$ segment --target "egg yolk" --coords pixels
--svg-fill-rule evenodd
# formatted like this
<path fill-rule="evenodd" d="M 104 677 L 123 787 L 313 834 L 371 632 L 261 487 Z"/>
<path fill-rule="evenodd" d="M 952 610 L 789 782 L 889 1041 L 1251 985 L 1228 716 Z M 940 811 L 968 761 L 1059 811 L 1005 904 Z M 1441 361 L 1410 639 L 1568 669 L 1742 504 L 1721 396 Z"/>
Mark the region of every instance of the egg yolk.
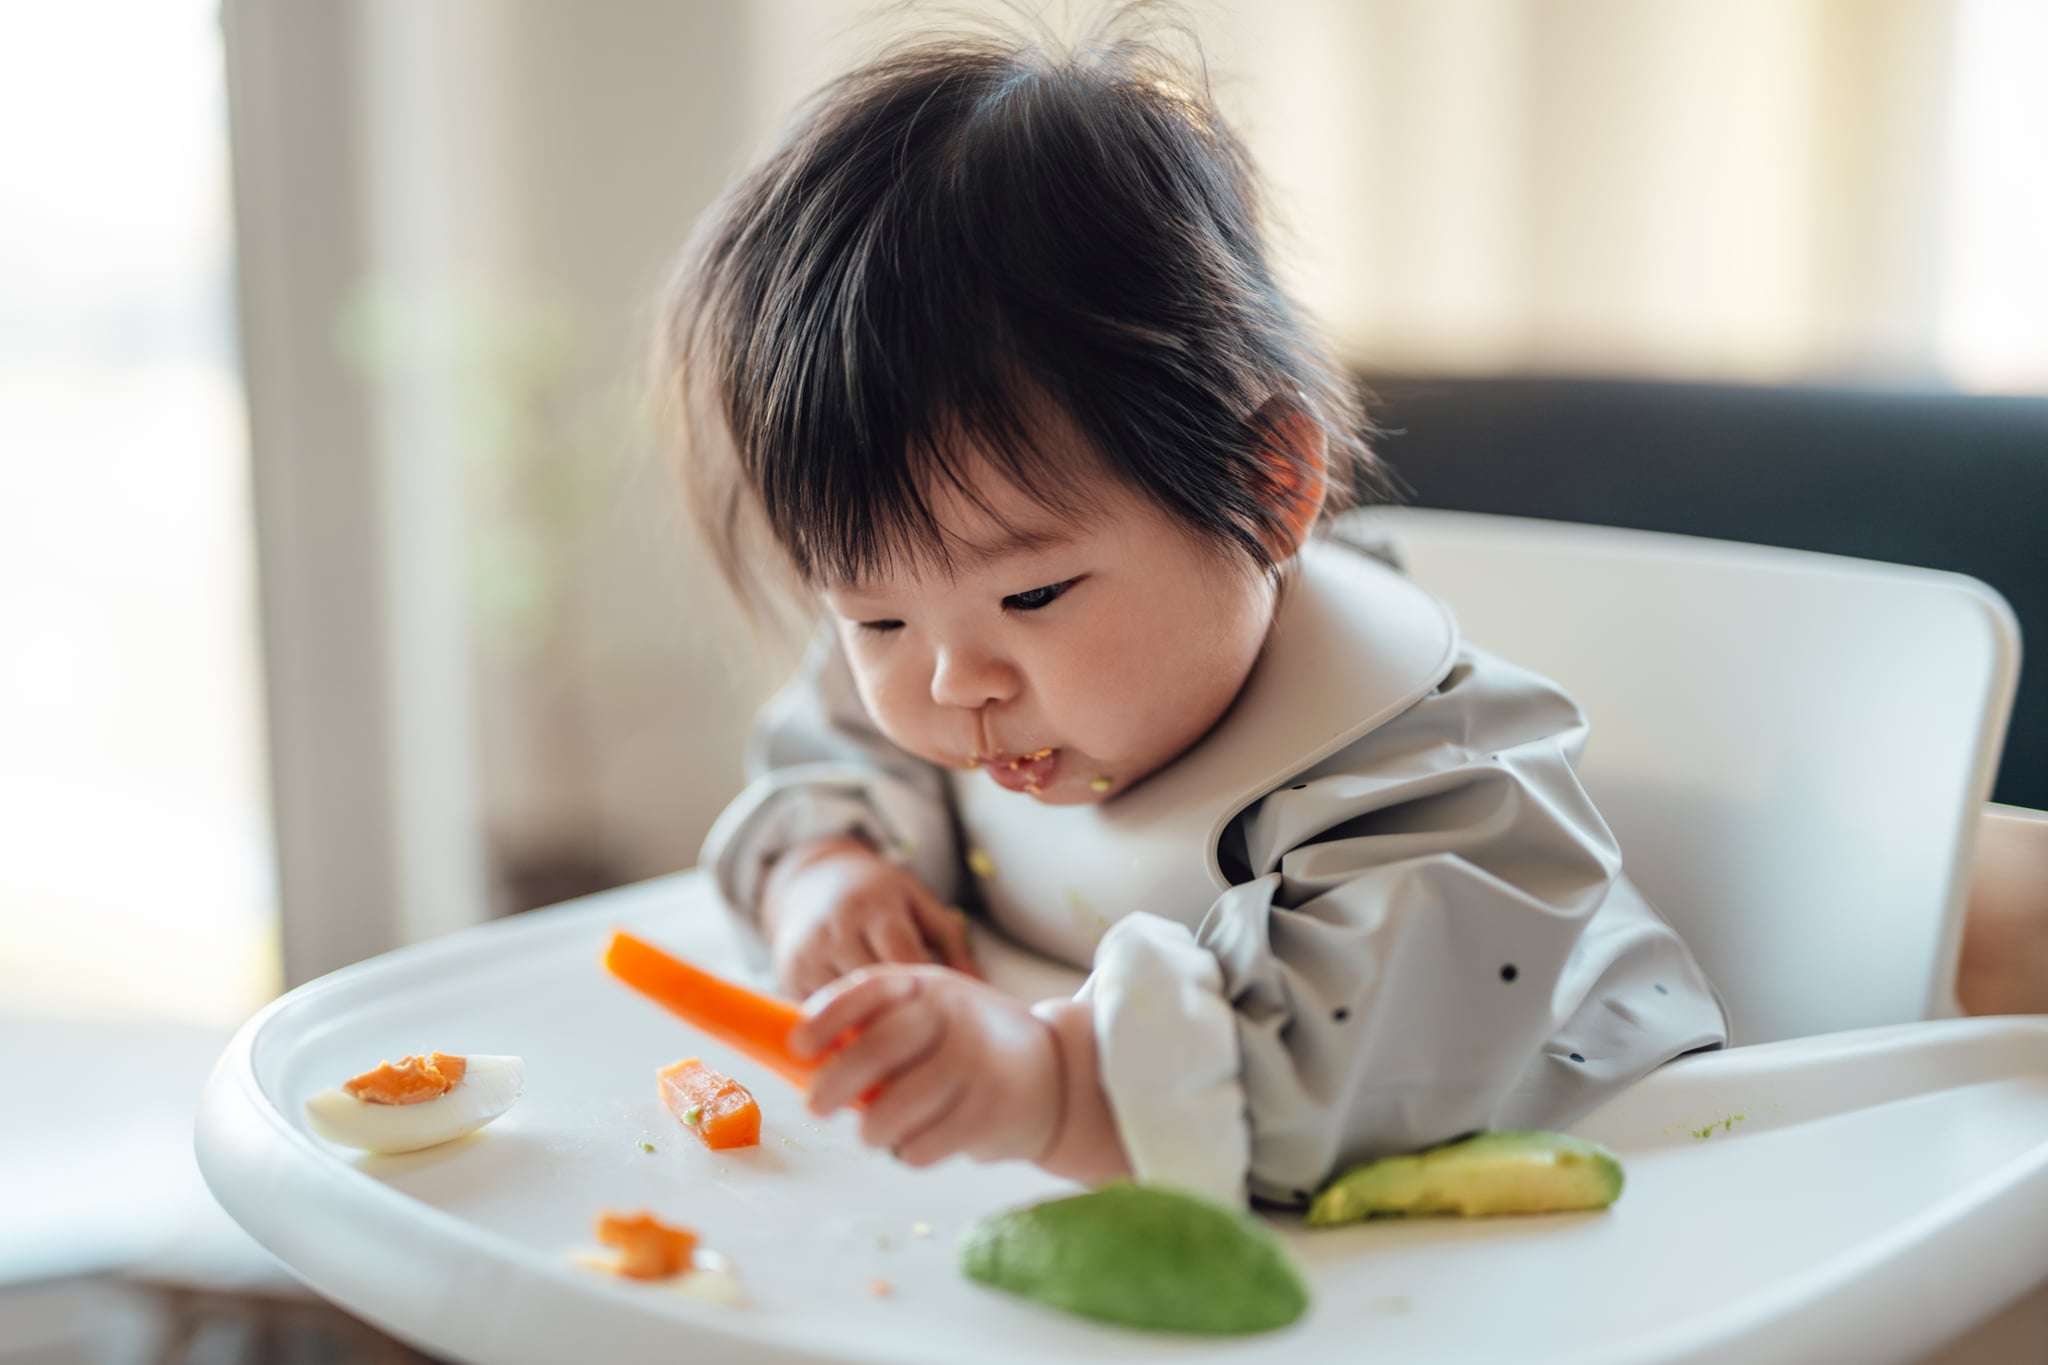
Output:
<path fill-rule="evenodd" d="M 401 1106 L 414 1104 L 438 1098 L 460 1083 L 466 1071 L 466 1058 L 435 1052 L 426 1057 L 409 1055 L 396 1064 L 385 1061 L 376 1068 L 347 1081 L 342 1088 L 348 1094 L 367 1103 Z"/>
<path fill-rule="evenodd" d="M 629 1217 L 606 1211 L 597 1220 L 596 1235 L 599 1242 L 621 1252 L 615 1273 L 637 1279 L 658 1279 L 671 1277 L 689 1269 L 697 1240 L 694 1232 L 664 1224 L 646 1212 Z"/>

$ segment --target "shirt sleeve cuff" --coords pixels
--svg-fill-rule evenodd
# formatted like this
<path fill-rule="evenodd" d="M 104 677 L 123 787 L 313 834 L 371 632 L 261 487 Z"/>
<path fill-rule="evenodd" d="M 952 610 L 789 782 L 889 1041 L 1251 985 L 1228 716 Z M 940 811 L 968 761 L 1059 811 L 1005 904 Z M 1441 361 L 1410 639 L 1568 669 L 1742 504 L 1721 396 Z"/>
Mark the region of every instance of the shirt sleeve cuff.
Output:
<path fill-rule="evenodd" d="M 1243 1205 L 1249 1160 L 1249 1139 L 1234 1012 L 1223 996 L 1221 967 L 1183 925 L 1140 912 L 1113 925 L 1097 949 L 1093 972 L 1076 997 L 1091 1004 L 1102 1084 L 1137 1181 L 1175 1186 L 1228 1204 Z"/>

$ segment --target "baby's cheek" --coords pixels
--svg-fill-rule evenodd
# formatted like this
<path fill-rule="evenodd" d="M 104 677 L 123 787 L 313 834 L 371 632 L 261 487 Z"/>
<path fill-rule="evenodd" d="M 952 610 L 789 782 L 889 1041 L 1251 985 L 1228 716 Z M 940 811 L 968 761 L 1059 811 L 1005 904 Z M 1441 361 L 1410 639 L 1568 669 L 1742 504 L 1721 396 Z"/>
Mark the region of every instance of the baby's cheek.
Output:
<path fill-rule="evenodd" d="M 1236 691 L 1201 669 L 1182 669 L 1109 691 L 1096 706 L 1092 725 L 1104 746 L 1093 751 L 1106 757 L 1120 756 L 1119 781 L 1132 782 L 1173 761 L 1205 735 L 1227 708 Z"/>
<path fill-rule="evenodd" d="M 1170 659 L 1157 657 L 1135 640 L 1124 638 L 1111 641 L 1070 661 L 1061 669 L 1058 687 L 1063 703 L 1061 709 L 1074 718 L 1075 728 L 1087 728 L 1099 738 L 1121 736 L 1126 740 L 1153 728 L 1181 705 L 1188 681 Z"/>
<path fill-rule="evenodd" d="M 854 662 L 853 669 L 855 684 L 864 709 L 877 728 L 892 742 L 911 752 L 935 761 L 948 761 L 930 752 L 930 737 L 924 733 L 931 711 L 928 675 L 920 681 L 914 670 L 902 667 L 881 667 Z"/>

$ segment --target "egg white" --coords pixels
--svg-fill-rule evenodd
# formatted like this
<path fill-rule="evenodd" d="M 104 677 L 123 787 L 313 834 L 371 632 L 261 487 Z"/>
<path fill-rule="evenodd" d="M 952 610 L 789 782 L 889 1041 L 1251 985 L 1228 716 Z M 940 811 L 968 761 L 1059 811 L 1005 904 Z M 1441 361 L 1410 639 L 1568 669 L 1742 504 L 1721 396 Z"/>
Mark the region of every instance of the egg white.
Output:
<path fill-rule="evenodd" d="M 463 1079 L 443 1095 L 410 1105 L 390 1105 L 365 1102 L 336 1087 L 320 1092 L 305 1102 L 305 1118 L 316 1133 L 332 1142 L 378 1154 L 395 1154 L 434 1146 L 473 1132 L 506 1113 L 520 1097 L 523 1085 L 523 1060 L 518 1056 L 469 1055 Z"/>

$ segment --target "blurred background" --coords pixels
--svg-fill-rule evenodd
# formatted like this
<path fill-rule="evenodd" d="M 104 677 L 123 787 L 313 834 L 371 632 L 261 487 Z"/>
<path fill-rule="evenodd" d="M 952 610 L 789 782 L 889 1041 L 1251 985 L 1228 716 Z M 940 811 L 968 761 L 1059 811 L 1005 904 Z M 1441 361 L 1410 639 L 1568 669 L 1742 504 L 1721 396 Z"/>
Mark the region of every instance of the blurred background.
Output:
<path fill-rule="evenodd" d="M 1011 13 L 996 3 L 876 8 L 827 0 L 0 0 L 0 1053 L 22 1084 L 0 1100 L 0 1360 L 405 1358 L 404 1349 L 310 1303 L 209 1205 L 188 1157 L 192 1095 L 231 1029 L 283 988 L 409 941 L 686 866 L 738 778 L 748 716 L 792 662 L 784 646 L 750 636 L 691 537 L 643 411 L 650 309 L 675 248 L 718 189 L 765 151 L 804 94 L 889 38 L 938 17 Z M 1968 454 L 1942 433 L 1971 431 L 2027 489 L 2048 477 L 2048 5 L 2004 0 L 1221 0 L 1185 5 L 1220 101 L 1269 177 L 1283 275 L 1392 414 L 1387 453 L 1423 500 L 1482 505 L 1430 450 L 1428 412 L 1454 414 L 1480 449 L 1578 403 L 1562 444 L 1621 437 L 1657 478 L 1657 449 L 1617 421 L 1661 410 L 1664 433 L 1737 456 L 1781 403 L 1820 394 L 1881 436 L 1929 412 L 1954 416 L 1789 513 L 1817 547 L 1971 569 L 1852 535 L 1887 496 L 1918 526 Z M 2012 579 L 1974 567 L 2023 608 L 2048 568 L 2041 535 L 2023 534 Z M 2009 756 L 2000 798 L 2047 806 L 2040 779 Z M 1020 6 L 1071 33 L 1097 5 Z M 119 1069 L 153 1078 L 125 1094 L 80 1080 Z M 1646 505 L 1640 524 L 1698 530 Z"/>

